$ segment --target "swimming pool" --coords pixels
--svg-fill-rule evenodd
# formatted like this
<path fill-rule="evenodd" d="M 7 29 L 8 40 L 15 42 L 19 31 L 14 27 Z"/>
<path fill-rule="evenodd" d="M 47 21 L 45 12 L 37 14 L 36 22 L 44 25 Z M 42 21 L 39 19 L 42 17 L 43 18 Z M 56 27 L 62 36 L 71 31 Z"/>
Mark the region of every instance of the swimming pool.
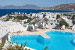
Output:
<path fill-rule="evenodd" d="M 44 49 L 44 47 L 48 45 L 48 50 L 74 50 L 75 48 L 75 46 L 71 44 L 71 40 L 74 39 L 75 39 L 75 35 L 69 32 L 65 32 L 55 31 L 50 31 L 45 33 L 47 34 L 47 35 L 51 37 L 52 38 L 45 38 L 47 39 L 44 38 L 40 35 L 12 35 L 10 39 L 11 45 L 12 43 L 16 43 L 20 44 L 20 45 L 25 43 L 25 41 L 27 41 L 27 45 L 25 46 L 35 49 L 40 50 Z"/>
<path fill-rule="evenodd" d="M 41 50 L 46 46 L 49 44 L 50 38 L 48 38 L 44 39 L 41 35 L 12 35 L 10 39 L 11 44 L 16 43 L 20 45 L 22 44 L 26 44 L 25 43 L 27 40 L 27 45 L 26 46 L 34 49 Z"/>

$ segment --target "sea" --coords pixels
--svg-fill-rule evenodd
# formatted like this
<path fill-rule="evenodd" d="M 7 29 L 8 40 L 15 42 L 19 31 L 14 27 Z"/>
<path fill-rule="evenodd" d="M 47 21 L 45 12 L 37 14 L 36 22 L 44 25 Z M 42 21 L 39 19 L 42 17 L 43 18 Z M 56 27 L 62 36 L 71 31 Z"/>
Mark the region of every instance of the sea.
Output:
<path fill-rule="evenodd" d="M 0 9 L 0 17 L 1 17 L 7 14 L 11 14 L 13 12 L 23 12 L 29 14 L 29 13 L 33 13 L 46 12 L 50 12 L 57 13 L 55 12 L 62 13 L 68 13 L 73 11 L 69 11 L 65 10 L 66 11 L 60 10 L 41 10 L 29 9 Z"/>

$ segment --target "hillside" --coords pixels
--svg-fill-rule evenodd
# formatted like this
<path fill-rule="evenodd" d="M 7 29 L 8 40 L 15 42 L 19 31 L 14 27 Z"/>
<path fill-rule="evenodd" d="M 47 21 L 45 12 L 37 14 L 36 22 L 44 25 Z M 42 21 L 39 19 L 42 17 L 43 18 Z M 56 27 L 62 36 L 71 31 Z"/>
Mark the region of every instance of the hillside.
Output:
<path fill-rule="evenodd" d="M 72 3 L 68 4 L 63 4 L 53 7 L 48 7 L 42 8 L 39 10 L 75 10 L 75 3 Z"/>
<path fill-rule="evenodd" d="M 0 6 L 0 9 L 40 9 L 40 7 L 35 5 L 29 5 L 19 6 L 10 5 L 6 6 Z"/>

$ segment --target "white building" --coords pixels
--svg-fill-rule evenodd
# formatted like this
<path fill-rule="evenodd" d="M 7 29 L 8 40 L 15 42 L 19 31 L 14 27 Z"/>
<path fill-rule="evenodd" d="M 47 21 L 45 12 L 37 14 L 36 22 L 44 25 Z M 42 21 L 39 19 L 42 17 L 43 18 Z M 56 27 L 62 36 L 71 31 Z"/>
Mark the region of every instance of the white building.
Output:
<path fill-rule="evenodd" d="M 38 13 L 32 13 L 32 16 L 29 16 L 32 18 L 37 17 L 35 18 L 39 17 L 40 21 L 40 23 L 43 18 L 44 14 L 46 15 L 45 18 L 47 18 L 49 20 L 48 23 L 50 25 L 55 25 L 59 24 L 59 23 L 56 18 L 57 15 L 62 15 L 59 13 L 55 13 L 45 12 L 42 12 Z"/>
<path fill-rule="evenodd" d="M 14 22 L 10 21 L 6 22 L 4 21 L 0 21 L 0 29 L 5 30 L 6 30 L 11 33 L 15 32 L 22 31 L 25 29 L 20 23 L 21 22 Z"/>
<path fill-rule="evenodd" d="M 7 39 L 8 41 L 8 34 L 9 32 L 5 30 L 0 29 L 0 43 L 4 45 L 4 44 L 6 41 Z"/>
<path fill-rule="evenodd" d="M 68 26 L 73 26 L 72 20 L 68 19 L 67 16 L 62 16 L 62 20 L 63 19 L 70 25 Z"/>
<path fill-rule="evenodd" d="M 75 24 L 72 28 L 73 31 L 75 31 Z"/>

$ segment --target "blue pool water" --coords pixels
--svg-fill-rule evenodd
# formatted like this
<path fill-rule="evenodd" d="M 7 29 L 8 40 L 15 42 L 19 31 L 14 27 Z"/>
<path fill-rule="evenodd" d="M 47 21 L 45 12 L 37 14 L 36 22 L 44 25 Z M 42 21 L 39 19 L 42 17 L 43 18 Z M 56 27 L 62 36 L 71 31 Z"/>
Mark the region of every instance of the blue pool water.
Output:
<path fill-rule="evenodd" d="M 75 34 L 69 33 L 71 32 L 66 32 L 54 31 L 50 31 L 45 33 L 47 34 L 47 35 L 51 37 L 52 38 L 45 38 L 47 39 L 44 38 L 40 35 L 12 35 L 10 40 L 11 44 L 13 43 L 24 44 L 27 40 L 27 45 L 26 46 L 34 49 L 41 50 L 44 48 L 46 48 L 44 47 L 48 45 L 48 50 L 74 50 L 75 48 L 75 46 L 71 43 L 72 39 L 75 39 Z"/>
<path fill-rule="evenodd" d="M 25 46 L 39 50 L 42 50 L 48 43 L 46 45 L 46 42 L 51 40 L 49 39 L 46 40 L 48 41 L 45 41 L 46 39 L 45 40 L 42 36 L 38 35 L 12 35 L 11 38 L 11 44 L 14 43 L 18 43 L 19 45 L 24 44 L 25 44 L 26 40 L 27 41 L 27 45 Z"/>

